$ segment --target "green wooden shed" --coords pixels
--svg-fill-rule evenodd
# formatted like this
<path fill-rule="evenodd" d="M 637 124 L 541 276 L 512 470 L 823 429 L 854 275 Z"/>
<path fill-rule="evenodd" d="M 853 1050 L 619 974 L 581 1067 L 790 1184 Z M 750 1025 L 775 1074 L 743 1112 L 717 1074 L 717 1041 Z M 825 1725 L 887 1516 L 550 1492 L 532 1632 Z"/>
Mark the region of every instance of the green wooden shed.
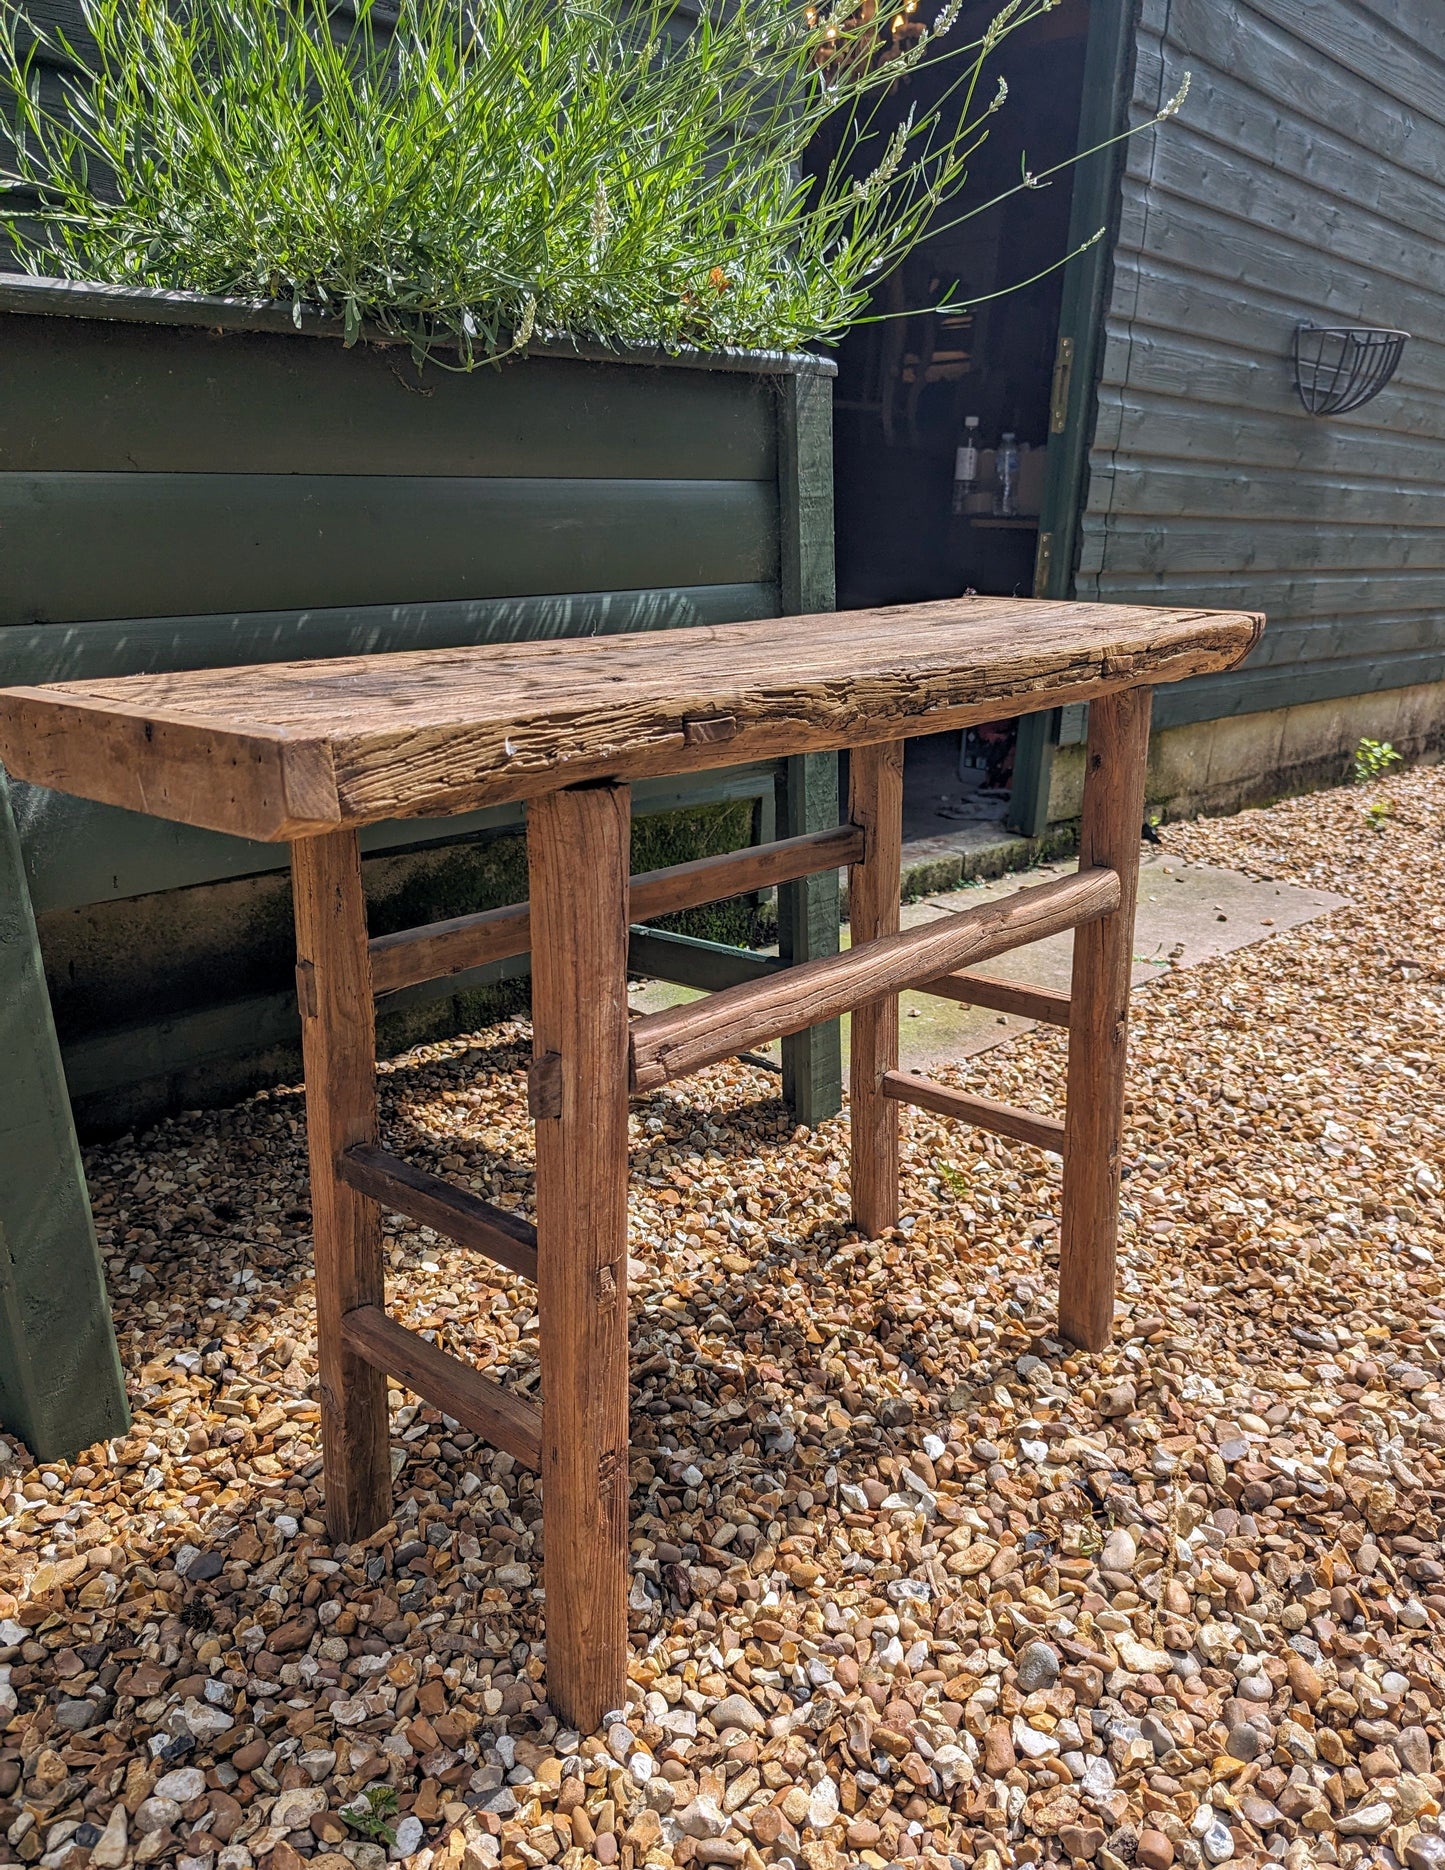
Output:
<path fill-rule="evenodd" d="M 963 587 L 1109 600 L 1262 608 L 1270 621 L 1260 647 L 1238 672 L 1181 685 L 1158 701 L 1150 793 L 1163 811 L 1217 810 L 1342 776 L 1361 737 L 1391 740 L 1408 757 L 1432 757 L 1445 743 L 1445 192 L 1445 34 L 1438 0 L 1068 0 L 1006 41 L 998 58 L 1010 90 L 970 184 L 980 197 L 1066 157 L 1149 121 L 1189 82 L 1179 114 L 928 243 L 893 292 L 894 307 L 925 304 L 955 278 L 967 298 L 1026 280 L 1060 254 L 1085 248 L 1059 272 L 966 314 L 923 315 L 846 340 L 835 392 L 840 604 L 954 594 Z M 1374 399 L 1343 415 L 1309 414 L 1295 385 L 1294 335 L 1308 325 L 1408 331 L 1395 375 Z M 1083 722 L 1064 715 L 1019 724 L 1007 812 L 1014 827 L 1036 835 L 1077 815 Z M 986 485 L 951 512 L 954 461 L 970 413 L 987 448 L 1007 429 L 1033 447 L 1016 515 L 992 513 Z M 995 9 L 968 8 L 965 27 Z"/>

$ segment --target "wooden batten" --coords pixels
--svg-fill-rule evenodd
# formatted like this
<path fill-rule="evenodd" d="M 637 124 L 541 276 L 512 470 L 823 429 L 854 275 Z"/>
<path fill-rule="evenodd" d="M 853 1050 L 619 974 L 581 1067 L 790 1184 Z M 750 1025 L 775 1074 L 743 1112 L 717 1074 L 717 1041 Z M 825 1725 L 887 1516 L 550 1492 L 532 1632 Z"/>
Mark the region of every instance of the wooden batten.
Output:
<path fill-rule="evenodd" d="M 882 1081 L 883 1096 L 1029 1144 L 1053 1154 L 1062 1155 L 1065 1129 L 1063 1121 L 943 1085 L 922 1075 L 892 1071 Z"/>
<path fill-rule="evenodd" d="M 431 1228 L 462 1245 L 535 1282 L 537 1275 L 536 1231 L 530 1223 L 376 1146 L 360 1146 L 340 1154 L 335 1167 L 338 1179 L 381 1206 Z"/>
<path fill-rule="evenodd" d="M 1119 903 L 1120 882 L 1112 869 L 1096 867 L 859 947 L 635 1021 L 631 1029 L 632 1087 L 645 1093 L 768 1039 L 834 1018 L 851 1008 L 939 977 L 965 963 L 982 960 L 1109 915 Z"/>
<path fill-rule="evenodd" d="M 760 844 L 738 852 L 723 853 L 634 876 L 629 885 L 629 920 L 636 922 L 771 887 L 857 862 L 863 854 L 864 834 L 860 826 L 844 825 Z"/>
<path fill-rule="evenodd" d="M 1070 1023 L 1070 999 L 1067 993 L 1053 989 L 965 972 L 955 972 L 924 984 L 920 990 L 926 994 L 1067 1028 Z"/>
<path fill-rule="evenodd" d="M 539 1406 L 509 1390 L 399 1324 L 377 1305 L 350 1310 L 342 1319 L 342 1334 L 349 1349 L 376 1370 L 396 1379 L 421 1398 L 535 1472 L 541 1465 L 542 1412 Z"/>
<path fill-rule="evenodd" d="M 757 845 L 744 851 L 724 853 L 634 876 L 629 885 L 629 920 L 636 922 L 771 887 L 858 862 L 863 853 L 863 831 L 850 825 Z M 380 995 L 528 952 L 532 943 L 530 906 L 518 904 L 454 918 L 372 939 L 370 949 L 374 991 Z"/>
<path fill-rule="evenodd" d="M 530 915 L 527 904 L 515 904 L 448 919 L 373 938 L 369 944 L 374 994 L 380 995 L 441 978 L 528 952 L 531 944 Z"/>

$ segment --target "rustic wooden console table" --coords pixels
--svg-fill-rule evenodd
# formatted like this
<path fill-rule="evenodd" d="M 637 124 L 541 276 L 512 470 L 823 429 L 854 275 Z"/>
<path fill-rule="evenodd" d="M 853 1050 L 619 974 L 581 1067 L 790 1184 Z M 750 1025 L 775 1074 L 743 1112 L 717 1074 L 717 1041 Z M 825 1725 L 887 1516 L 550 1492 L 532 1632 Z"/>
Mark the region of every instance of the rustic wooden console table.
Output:
<path fill-rule="evenodd" d="M 1128 993 L 1151 687 L 1231 666 L 1256 642 L 1261 620 L 1250 615 L 964 598 L 946 603 L 629 636 L 152 675 L 0 692 L 0 758 L 15 776 L 90 799 L 252 838 L 291 841 L 311 1169 L 326 1501 L 332 1536 L 354 1541 L 388 1519 L 391 1495 L 386 1378 L 391 1375 L 543 1476 L 550 1701 L 583 1729 L 625 1700 L 628 1435 L 626 1224 L 628 1100 L 729 1055 L 853 1009 L 851 1086 L 854 1209 L 859 1225 L 876 1234 L 898 1219 L 897 1103 L 910 1101 L 1063 1154 L 1060 1330 L 1095 1349 L 1111 1332 Z M 385 1151 L 377 1134 L 372 995 L 531 949 L 537 1179 L 535 1228 Z M 902 754 L 906 737 L 1079 701 L 1092 704 L 1078 874 L 900 933 Z M 853 948 L 629 1022 L 625 984 L 629 922 L 848 864 Z M 629 878 L 629 780 L 747 759 L 851 748 L 851 820 L 838 828 Z M 386 1312 L 379 1221 L 386 1208 L 427 1224 L 538 1283 L 543 1405 L 519 1397 L 397 1324 Z M 444 815 L 527 799 L 531 902 L 368 941 L 356 828 L 377 819 Z M 897 993 L 906 987 L 1023 1013 L 1068 1027 L 1067 1117 L 1063 1123 L 897 1072 Z M 967 965 L 1067 929 L 1077 930 L 1071 993 L 1055 995 L 968 975 Z"/>

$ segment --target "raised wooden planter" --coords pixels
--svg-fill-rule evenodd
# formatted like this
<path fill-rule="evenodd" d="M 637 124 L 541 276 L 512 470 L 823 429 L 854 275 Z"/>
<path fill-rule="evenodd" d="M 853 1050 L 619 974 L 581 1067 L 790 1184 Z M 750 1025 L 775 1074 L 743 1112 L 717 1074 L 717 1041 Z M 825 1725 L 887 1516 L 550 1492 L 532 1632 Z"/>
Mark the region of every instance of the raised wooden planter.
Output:
<path fill-rule="evenodd" d="M 369 341 L 347 351 L 329 326 L 246 304 L 0 276 L 0 685 L 573 635 L 671 629 L 832 607 L 831 363 L 787 356 L 624 357 L 543 349 L 469 374 L 414 362 L 407 347 Z M 15 784 L 12 819 L 0 780 L 0 988 L 10 1050 L 40 1077 L 0 1096 L 0 1233 L 28 1244 L 11 1276 L 0 1270 L 0 1417 L 45 1457 L 116 1431 L 124 1417 L 56 1045 L 83 1128 L 121 1127 L 299 1071 L 288 879 L 274 848 Z M 363 843 L 374 933 L 515 900 L 522 858 L 520 811 L 507 806 L 457 819 L 372 826 Z M 752 800 L 755 835 L 796 835 L 837 822 L 834 756 L 722 766 L 714 773 L 636 788 L 638 816 L 686 806 L 702 819 L 691 832 L 732 841 L 714 806 Z M 75 1387 L 26 1368 L 14 1347 L 63 1286 L 74 1356 L 97 1367 L 93 1412 L 55 1416 L 46 1397 Z M 756 975 L 760 964 L 745 952 L 651 934 L 634 943 L 639 968 L 711 988 Z M 836 875 L 789 884 L 779 898 L 783 953 L 804 960 L 837 945 Z M 789 1041 L 785 1088 L 804 1121 L 831 1114 L 840 1095 L 836 1028 Z M 434 984 L 403 986 L 378 1005 L 397 1038 L 450 1017 L 447 1001 L 522 965 L 505 959 Z"/>

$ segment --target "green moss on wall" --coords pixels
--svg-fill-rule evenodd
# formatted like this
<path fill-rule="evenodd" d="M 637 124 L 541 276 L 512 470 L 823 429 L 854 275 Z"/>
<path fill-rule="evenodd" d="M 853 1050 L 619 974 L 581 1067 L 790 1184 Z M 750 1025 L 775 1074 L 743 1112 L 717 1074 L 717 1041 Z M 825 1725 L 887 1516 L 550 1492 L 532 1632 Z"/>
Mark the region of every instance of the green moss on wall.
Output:
<path fill-rule="evenodd" d="M 290 1037 L 294 950 L 289 874 L 275 873 L 53 913 L 41 918 L 41 937 L 62 1046 L 81 1065 L 74 1086 L 77 1121 L 86 1135 L 114 1133 L 179 1109 L 222 1103 L 301 1074 L 299 1043 Z M 364 861 L 370 932 L 380 934 L 523 900 L 528 894 L 525 837 L 509 832 Z M 745 846 L 754 840 L 754 802 L 745 799 L 678 809 L 635 819 L 631 833 L 634 874 Z M 523 959 L 511 979 L 386 1011 L 378 1020 L 378 1051 L 385 1055 L 527 1010 L 528 982 Z M 749 897 L 660 918 L 658 926 L 738 945 L 763 945 L 769 937 L 769 912 Z M 218 1006 L 217 981 L 226 982 L 225 1000 Z"/>

